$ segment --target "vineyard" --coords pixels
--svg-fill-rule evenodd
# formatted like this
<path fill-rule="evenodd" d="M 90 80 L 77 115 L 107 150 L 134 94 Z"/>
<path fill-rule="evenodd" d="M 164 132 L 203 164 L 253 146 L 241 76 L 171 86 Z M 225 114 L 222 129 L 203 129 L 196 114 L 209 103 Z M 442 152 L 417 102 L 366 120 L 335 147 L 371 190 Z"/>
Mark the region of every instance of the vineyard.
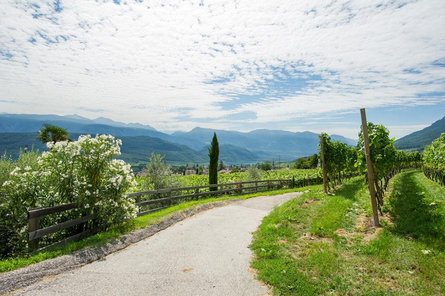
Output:
<path fill-rule="evenodd" d="M 445 190 L 445 132 L 421 153 L 397 151 L 385 126 L 366 122 L 366 116 L 362 109 L 362 126 L 357 147 L 350 147 L 339 142 L 333 142 L 327 134 L 320 134 L 319 155 L 322 169 L 324 193 L 321 186 L 311 186 L 301 198 L 293 200 L 276 209 L 264 219 L 250 247 L 256 254 L 251 266 L 256 269 L 259 279 L 272 287 L 276 295 L 445 295 Z"/>
<path fill-rule="evenodd" d="M 308 179 L 321 178 L 321 171 L 318 169 L 282 169 L 282 170 L 260 171 L 260 179 L 265 180 L 288 179 L 294 178 L 296 182 L 302 180 Z M 208 175 L 188 175 L 186 176 L 178 175 L 173 177 L 177 184 L 181 184 L 181 187 L 198 186 L 208 185 Z M 218 174 L 218 183 L 230 183 L 242 181 L 250 181 L 248 172 L 239 172 L 235 173 Z M 137 180 L 140 181 L 140 178 Z"/>
<path fill-rule="evenodd" d="M 406 152 L 398 150 L 394 147 L 394 139 L 389 138 L 389 130 L 382 125 L 376 125 L 372 123 L 367 123 L 367 129 L 369 141 L 368 145 L 370 153 L 369 158 L 371 164 L 372 162 L 373 187 L 375 187 L 375 197 L 377 200 L 377 207 L 382 215 L 382 209 L 384 192 L 387 188 L 390 179 L 404 168 L 417 168 L 422 167 L 422 155 L 418 152 Z M 323 132 L 320 136 L 319 154 L 322 160 L 327 180 L 326 185 L 328 190 L 332 191 L 336 185 L 341 185 L 342 177 L 348 179 L 352 176 L 365 173 L 367 169 L 365 151 L 364 133 L 360 131 L 357 147 L 347 146 L 346 144 L 338 142 L 332 142 L 329 136 Z M 436 161 L 431 167 L 430 173 L 436 177 L 439 176 L 443 179 L 443 171 L 440 175 L 440 166 L 444 164 L 439 162 L 441 156 L 435 155 L 430 157 Z M 440 151 L 437 147 L 441 144 L 436 144 L 435 149 L 430 149 L 427 151 Z"/>

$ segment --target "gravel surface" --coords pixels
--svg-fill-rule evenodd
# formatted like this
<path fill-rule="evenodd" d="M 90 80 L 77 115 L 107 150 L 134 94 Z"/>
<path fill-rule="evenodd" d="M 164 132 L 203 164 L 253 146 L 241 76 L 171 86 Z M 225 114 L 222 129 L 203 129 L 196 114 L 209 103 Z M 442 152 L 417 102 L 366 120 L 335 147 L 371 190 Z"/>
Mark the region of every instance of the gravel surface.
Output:
<path fill-rule="evenodd" d="M 8 285 L 8 280 L 20 283 L 26 282 L 27 287 L 10 293 L 14 295 L 269 295 L 268 289 L 257 281 L 249 270 L 249 264 L 252 254 L 248 246 L 252 240 L 252 235 L 262 220 L 274 207 L 300 194 L 289 193 L 282 195 L 252 198 L 209 210 L 184 220 L 184 218 L 194 214 L 186 211 L 171 218 L 160 225 L 154 225 L 152 230 L 143 229 L 114 242 L 113 254 L 104 256 L 112 252 L 100 252 L 96 249 L 90 249 L 71 255 L 53 259 L 30 267 L 27 273 L 20 270 L 0 275 L 0 292 L 11 291 L 12 286 L 16 289 L 21 285 L 12 285 L 7 289 L 2 289 L 4 284 Z M 30 286 L 26 279 L 28 274 L 39 274 Z M 206 205 L 202 205 L 197 211 L 204 211 Z M 98 259 L 101 259 L 88 265 L 84 265 Z M 39 270 L 31 270 L 40 265 Z M 207 209 L 215 206 L 207 205 Z"/>

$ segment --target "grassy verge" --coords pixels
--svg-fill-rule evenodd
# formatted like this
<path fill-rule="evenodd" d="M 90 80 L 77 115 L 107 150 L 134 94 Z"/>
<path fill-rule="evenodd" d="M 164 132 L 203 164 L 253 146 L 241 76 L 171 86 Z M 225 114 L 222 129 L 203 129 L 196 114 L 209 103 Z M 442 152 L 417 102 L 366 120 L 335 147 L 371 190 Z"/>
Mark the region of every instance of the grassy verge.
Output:
<path fill-rule="evenodd" d="M 420 171 L 409 171 L 398 175 L 392 183 L 392 193 L 386 202 L 385 209 L 393 218 L 385 217 L 381 220 L 383 227 L 376 230 L 371 225 L 371 211 L 368 192 L 365 183 L 357 177 L 346 183 L 332 195 L 323 195 L 321 186 L 314 186 L 299 199 L 292 200 L 275 210 L 263 220 L 251 246 L 255 254 L 252 266 L 258 270 L 258 278 L 274 287 L 274 293 L 278 295 L 318 295 L 323 294 L 346 295 L 445 295 L 445 252 L 444 245 L 445 193 L 442 188 L 424 177 Z"/>
<path fill-rule="evenodd" d="M 97 247 L 102 246 L 114 239 L 119 237 L 124 234 L 134 231 L 159 222 L 160 220 L 180 211 L 192 208 L 198 205 L 218 201 L 234 199 L 246 199 L 258 196 L 283 194 L 284 193 L 305 190 L 305 188 L 296 188 L 294 189 L 285 189 L 266 192 L 262 192 L 251 194 L 235 196 L 227 196 L 191 201 L 180 204 L 157 212 L 142 216 L 127 222 L 111 227 L 105 231 L 84 239 L 80 241 L 68 243 L 67 245 L 42 252 L 28 257 L 24 257 L 1 260 L 0 263 L 0 273 L 3 272 L 10 271 L 62 255 L 69 254 L 78 250 L 90 247 Z"/>

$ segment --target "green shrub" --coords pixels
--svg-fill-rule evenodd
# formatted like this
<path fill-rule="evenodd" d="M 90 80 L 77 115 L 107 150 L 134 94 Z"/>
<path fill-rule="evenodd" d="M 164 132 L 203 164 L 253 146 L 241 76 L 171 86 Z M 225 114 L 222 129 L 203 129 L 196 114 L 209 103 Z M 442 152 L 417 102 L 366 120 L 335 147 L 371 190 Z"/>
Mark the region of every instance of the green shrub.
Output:
<path fill-rule="evenodd" d="M 101 135 L 92 138 L 88 135 L 79 137 L 78 141 L 71 142 L 63 141 L 55 144 L 51 142 L 47 144 L 49 151 L 45 152 L 34 163 L 31 155 L 24 155 L 22 160 L 18 159 L 18 164 L 27 163 L 31 164 L 24 167 L 17 166 L 10 174 L 9 180 L 4 182 L 1 190 L 0 211 L 3 218 L 0 228 L 0 233 L 2 237 L 0 252 L 2 257 L 19 255 L 26 252 L 27 240 L 27 210 L 38 207 L 45 207 L 74 202 L 78 204 L 78 211 L 71 212 L 71 216 L 80 215 L 97 214 L 96 226 L 104 227 L 112 223 L 116 223 L 135 216 L 137 211 L 133 198 L 126 197 L 125 193 L 136 184 L 131 168 L 124 161 L 113 159 L 113 157 L 120 154 L 120 140 L 115 140 L 113 136 Z M 58 222 L 53 219 L 68 218 L 75 218 L 64 215 L 52 219 L 46 217 L 46 222 L 50 223 Z"/>

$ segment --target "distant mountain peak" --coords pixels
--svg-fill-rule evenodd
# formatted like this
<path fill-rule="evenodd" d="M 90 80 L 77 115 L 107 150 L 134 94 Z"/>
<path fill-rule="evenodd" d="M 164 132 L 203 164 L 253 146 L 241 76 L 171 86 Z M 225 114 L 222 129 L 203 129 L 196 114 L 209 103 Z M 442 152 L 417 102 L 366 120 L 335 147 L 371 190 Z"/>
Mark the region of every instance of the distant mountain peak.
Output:
<path fill-rule="evenodd" d="M 76 114 L 72 114 L 70 115 L 61 116 L 63 117 L 72 119 L 85 120 L 91 120 L 89 119 Z M 58 115 L 53 115 L 56 116 Z"/>

